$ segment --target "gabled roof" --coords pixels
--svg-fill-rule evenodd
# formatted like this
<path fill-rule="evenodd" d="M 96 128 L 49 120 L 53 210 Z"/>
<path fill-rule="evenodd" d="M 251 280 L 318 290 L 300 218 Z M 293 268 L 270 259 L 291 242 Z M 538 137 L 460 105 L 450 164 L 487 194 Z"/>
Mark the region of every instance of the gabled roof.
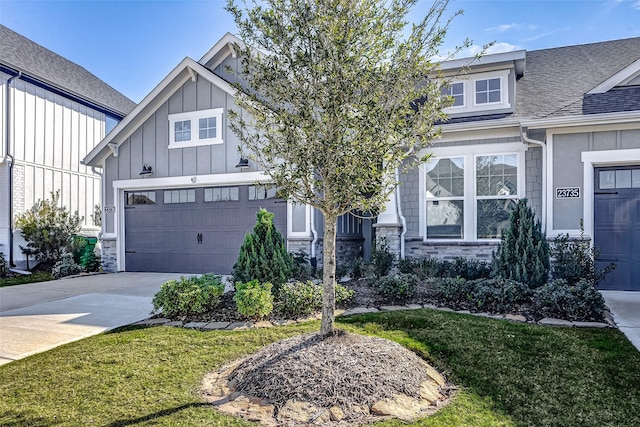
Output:
<path fill-rule="evenodd" d="M 190 79 L 194 81 L 198 75 L 229 94 L 235 95 L 235 89 L 227 82 L 193 59 L 186 57 L 130 112 L 92 151 L 87 154 L 82 163 L 91 166 L 97 166 L 101 160 L 112 152 L 117 152 L 117 147 L 125 141 L 148 118 L 182 86 Z"/>
<path fill-rule="evenodd" d="M 27 77 L 86 103 L 93 105 L 117 117 L 123 117 L 135 108 L 135 103 L 84 68 L 68 60 L 2 25 L 0 25 L 0 65 L 16 72 L 20 71 Z"/>
<path fill-rule="evenodd" d="M 627 39 L 531 51 L 526 54 L 526 71 L 523 77 L 518 80 L 516 88 L 516 116 L 546 118 L 613 112 L 617 111 L 611 103 L 612 98 L 622 93 L 608 94 L 606 102 L 602 101 L 606 107 L 601 112 L 596 108 L 598 103 L 590 102 L 586 94 L 608 81 L 611 85 L 616 75 L 623 81 L 624 71 L 640 60 L 640 37 Z M 625 103 L 625 110 L 640 110 L 640 99 L 635 104 Z M 588 111 L 584 108 L 588 103 Z"/>

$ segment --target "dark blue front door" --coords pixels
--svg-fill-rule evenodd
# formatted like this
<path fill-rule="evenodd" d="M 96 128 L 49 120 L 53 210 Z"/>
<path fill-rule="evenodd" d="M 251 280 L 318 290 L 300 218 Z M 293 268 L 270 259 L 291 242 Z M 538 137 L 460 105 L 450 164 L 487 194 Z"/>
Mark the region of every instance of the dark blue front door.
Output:
<path fill-rule="evenodd" d="M 640 290 L 640 167 L 617 167 L 615 168 L 596 168 L 595 173 L 594 219 L 594 245 L 601 251 L 597 265 L 600 270 L 613 262 L 616 267 L 599 286 L 600 289 L 615 290 Z"/>

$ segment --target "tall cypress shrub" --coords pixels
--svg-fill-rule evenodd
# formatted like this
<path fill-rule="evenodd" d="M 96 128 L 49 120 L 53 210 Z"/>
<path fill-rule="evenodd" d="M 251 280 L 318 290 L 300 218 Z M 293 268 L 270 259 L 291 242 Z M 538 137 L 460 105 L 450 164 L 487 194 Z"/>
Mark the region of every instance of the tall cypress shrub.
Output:
<path fill-rule="evenodd" d="M 293 258 L 286 250 L 286 244 L 281 234 L 276 230 L 273 220 L 274 214 L 261 208 L 257 213 L 256 223 L 252 233 L 246 235 L 240 250 L 238 258 L 233 268 L 233 275 L 235 280 L 244 283 L 254 280 L 264 283 L 271 282 L 277 290 L 290 276 L 293 265 Z"/>
<path fill-rule="evenodd" d="M 510 227 L 502 234 L 502 241 L 497 250 L 493 255 L 493 275 L 498 278 L 514 280 L 526 284 L 533 289 L 545 284 L 548 280 L 550 264 L 549 257 L 549 246 L 545 236 L 541 230 L 541 222 L 535 220 L 535 215 L 528 205 L 526 199 L 521 199 L 510 215 Z"/>

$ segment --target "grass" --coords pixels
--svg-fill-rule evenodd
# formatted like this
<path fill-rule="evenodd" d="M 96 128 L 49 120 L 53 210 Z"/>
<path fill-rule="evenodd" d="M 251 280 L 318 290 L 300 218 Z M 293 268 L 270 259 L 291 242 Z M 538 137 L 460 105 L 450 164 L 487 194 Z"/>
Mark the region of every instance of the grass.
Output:
<path fill-rule="evenodd" d="M 413 424 L 423 426 L 607 426 L 640 425 L 640 355 L 618 330 L 589 330 L 546 327 L 511 323 L 444 312 L 417 310 L 366 315 L 340 320 L 339 327 L 356 332 L 380 336 L 395 340 L 417 352 L 443 371 L 460 389 L 452 403 L 432 417 Z M 318 321 L 302 325 L 246 331 L 200 331 L 163 327 L 122 329 L 76 342 L 0 367 L 0 426 L 68 426 L 89 425 L 112 426 L 197 426 L 204 425 L 249 426 L 248 422 L 220 414 L 202 402 L 197 393 L 203 375 L 213 369 L 276 340 L 317 329 Z M 379 425 L 400 426 L 404 423 L 388 421 Z"/>
<path fill-rule="evenodd" d="M 13 277 L 7 278 L 0 278 L 0 288 L 3 287 L 33 283 L 53 280 L 51 273 L 45 272 L 35 272 L 30 275 L 18 275 Z"/>

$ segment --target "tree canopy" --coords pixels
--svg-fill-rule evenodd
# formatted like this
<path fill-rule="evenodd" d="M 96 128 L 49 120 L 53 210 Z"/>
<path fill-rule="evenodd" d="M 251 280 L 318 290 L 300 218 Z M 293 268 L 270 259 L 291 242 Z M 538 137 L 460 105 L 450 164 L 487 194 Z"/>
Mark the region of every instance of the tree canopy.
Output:
<path fill-rule="evenodd" d="M 451 18 L 443 18 L 449 0 L 436 0 L 422 19 L 411 24 L 409 14 L 419 0 L 275 0 L 251 1 L 240 6 L 233 0 L 228 0 L 227 8 L 233 15 L 244 45 L 238 47 L 243 68 L 236 99 L 239 110 L 230 112 L 233 129 L 259 166 L 266 170 L 284 198 L 297 202 L 311 205 L 323 213 L 325 220 L 323 281 L 324 285 L 322 334 L 330 334 L 333 328 L 336 219 L 342 214 L 356 210 L 376 212 L 382 207 L 396 187 L 395 172 L 404 162 L 418 160 L 424 149 L 440 133 L 436 123 L 446 117 L 442 110 L 451 100 L 443 95 L 438 62 L 431 59 L 437 56 Z"/>

